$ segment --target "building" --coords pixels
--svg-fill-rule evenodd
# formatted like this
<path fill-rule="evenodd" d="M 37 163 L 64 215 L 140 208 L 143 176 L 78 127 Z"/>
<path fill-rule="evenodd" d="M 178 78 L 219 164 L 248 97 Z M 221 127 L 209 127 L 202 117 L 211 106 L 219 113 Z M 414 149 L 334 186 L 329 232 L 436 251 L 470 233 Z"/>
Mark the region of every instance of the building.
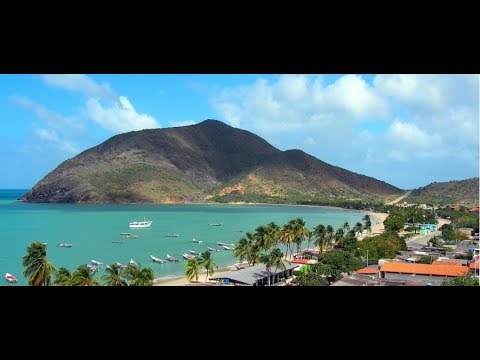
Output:
<path fill-rule="evenodd" d="M 380 270 L 380 277 L 385 279 L 408 280 L 439 285 L 447 278 L 453 277 L 464 276 L 468 273 L 468 268 L 465 266 L 443 264 L 439 265 L 411 263 L 392 262 L 388 262 L 383 264 Z"/>
<path fill-rule="evenodd" d="M 279 280 L 290 278 L 293 274 L 293 270 L 300 266 L 298 265 L 300 264 L 290 263 L 284 260 L 285 270 L 273 268 L 267 271 L 265 264 L 261 264 L 232 272 L 222 276 L 209 278 L 211 280 L 217 281 L 223 284 L 233 285 L 256 286 L 265 286 L 269 284 L 272 285 L 281 281 Z"/>
<path fill-rule="evenodd" d="M 473 208 L 469 208 L 467 211 L 470 213 L 479 213 L 479 207 L 471 207 Z"/>

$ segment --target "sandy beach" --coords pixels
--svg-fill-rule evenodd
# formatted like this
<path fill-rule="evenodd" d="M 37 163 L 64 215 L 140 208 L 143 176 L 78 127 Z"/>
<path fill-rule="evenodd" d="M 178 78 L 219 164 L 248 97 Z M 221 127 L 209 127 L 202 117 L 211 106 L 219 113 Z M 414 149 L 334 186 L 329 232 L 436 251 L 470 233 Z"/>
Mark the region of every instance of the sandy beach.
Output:
<path fill-rule="evenodd" d="M 372 226 L 371 227 L 371 234 L 374 235 L 378 235 L 384 232 L 384 226 L 383 221 L 387 218 L 389 214 L 387 213 L 380 213 L 368 211 L 365 212 L 370 215 L 371 219 Z"/>
<path fill-rule="evenodd" d="M 153 286 L 184 286 L 192 284 L 185 276 L 172 276 L 170 277 L 164 277 L 153 280 Z M 236 269 L 233 265 L 231 266 L 223 267 L 215 270 L 214 274 L 210 277 L 222 276 L 236 270 Z M 205 271 L 199 273 L 199 283 L 204 283 L 205 277 Z M 207 281 L 207 283 L 216 283 L 213 281 Z"/>

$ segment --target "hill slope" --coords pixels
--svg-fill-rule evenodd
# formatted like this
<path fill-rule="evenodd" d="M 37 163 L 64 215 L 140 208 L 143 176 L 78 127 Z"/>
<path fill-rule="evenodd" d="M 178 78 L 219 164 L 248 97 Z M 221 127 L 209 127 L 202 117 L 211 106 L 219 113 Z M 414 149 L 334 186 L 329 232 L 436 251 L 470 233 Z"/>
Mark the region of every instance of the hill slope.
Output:
<path fill-rule="evenodd" d="M 386 196 L 402 193 L 400 189 L 381 181 L 327 164 L 299 150 L 280 151 L 258 136 L 245 130 L 237 129 L 215 120 L 206 120 L 196 125 L 174 128 L 141 130 L 117 135 L 61 164 L 35 185 L 21 200 L 32 202 L 117 203 L 144 202 L 164 203 L 173 202 L 200 202 L 212 199 L 219 200 L 283 202 L 297 202 L 305 200 L 340 199 L 381 199 Z"/>
<path fill-rule="evenodd" d="M 444 205 L 449 204 L 461 204 L 467 206 L 478 206 L 479 200 L 479 177 L 464 180 L 444 182 L 435 182 L 423 187 L 413 190 L 411 194 L 405 200 L 412 203 L 424 203 Z"/>

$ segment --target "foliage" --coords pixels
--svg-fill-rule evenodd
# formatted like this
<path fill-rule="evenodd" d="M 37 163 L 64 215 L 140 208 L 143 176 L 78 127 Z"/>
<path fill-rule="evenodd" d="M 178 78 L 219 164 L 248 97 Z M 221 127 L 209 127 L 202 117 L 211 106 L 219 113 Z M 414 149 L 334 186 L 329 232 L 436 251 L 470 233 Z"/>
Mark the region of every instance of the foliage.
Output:
<path fill-rule="evenodd" d="M 22 259 L 22 264 L 25 268 L 23 273 L 28 279 L 29 285 L 36 286 L 50 286 L 52 273 L 56 270 L 52 264 L 48 261 L 46 251 L 46 245 L 36 241 L 31 243 L 27 248 L 27 254 Z"/>
<path fill-rule="evenodd" d="M 199 274 L 199 272 L 201 268 L 198 262 L 196 257 L 189 259 L 188 260 L 185 266 L 185 274 L 188 280 L 191 281 L 195 280 L 195 282 L 198 282 Z"/>
<path fill-rule="evenodd" d="M 435 236 L 433 237 L 428 241 L 432 244 L 432 246 L 436 247 L 440 247 L 442 246 L 442 242 Z"/>
<path fill-rule="evenodd" d="M 53 284 L 59 286 L 68 286 L 71 278 L 71 274 L 69 270 L 64 267 L 61 267 L 55 271 L 55 278 Z"/>
<path fill-rule="evenodd" d="M 424 264 L 432 264 L 433 260 L 433 257 L 430 255 L 425 255 L 427 256 L 422 256 L 417 262 L 417 263 Z"/>
<path fill-rule="evenodd" d="M 68 284 L 68 285 L 75 286 L 97 286 L 99 285 L 98 281 L 94 278 L 92 272 L 88 269 L 87 265 L 83 264 L 78 267 L 73 273 Z"/>
<path fill-rule="evenodd" d="M 366 238 L 359 243 L 359 247 L 364 254 L 368 251 L 368 255 L 369 259 L 376 262 L 380 259 L 385 258 L 394 258 L 396 255 L 396 251 L 402 250 L 406 250 L 407 246 L 404 239 L 397 234 L 396 232 L 392 231 L 387 231 L 380 235 L 375 236 Z"/>
<path fill-rule="evenodd" d="M 123 271 L 123 276 L 124 274 L 125 279 L 130 281 L 129 286 L 151 286 L 153 282 L 154 276 L 152 268 L 142 268 L 142 266 L 134 263 L 130 263 Z"/>
<path fill-rule="evenodd" d="M 451 225 L 456 228 L 463 227 L 475 228 L 479 227 L 479 218 L 478 213 L 468 213 L 466 207 L 461 207 L 460 211 L 456 211 L 452 210 L 448 207 L 440 208 L 437 211 L 438 216 L 445 218 L 452 219 Z"/>
<path fill-rule="evenodd" d="M 204 251 L 206 252 L 201 253 L 198 259 L 199 266 L 204 269 L 206 270 L 206 274 L 205 281 L 206 282 L 209 275 L 213 275 L 214 273 L 214 268 L 218 268 L 218 266 L 214 263 L 210 252 L 208 251 Z"/>
<path fill-rule="evenodd" d="M 330 284 L 324 275 L 317 272 L 309 271 L 311 272 L 305 273 L 301 273 L 295 277 L 295 278 L 292 282 L 297 286 L 327 286 Z"/>
<path fill-rule="evenodd" d="M 332 250 L 320 258 L 318 263 L 312 266 L 319 271 L 324 273 L 330 281 L 334 281 L 340 278 L 342 273 L 350 273 L 363 267 L 363 263 L 361 259 L 348 252 L 336 250 Z"/>
<path fill-rule="evenodd" d="M 442 286 L 479 286 L 479 284 L 480 278 L 476 277 L 475 277 L 471 274 L 467 274 L 466 276 L 456 277 L 447 280 L 442 283 Z"/>
<path fill-rule="evenodd" d="M 441 226 L 442 234 L 442 235 L 445 241 L 456 241 L 456 242 L 468 239 L 468 236 L 462 232 L 454 229 L 454 227 L 450 224 L 445 224 Z"/>
<path fill-rule="evenodd" d="M 119 266 L 115 263 L 106 267 L 105 274 L 100 278 L 105 281 L 105 285 L 108 286 L 126 286 L 128 285 L 125 279 L 122 275 L 122 272 Z"/>

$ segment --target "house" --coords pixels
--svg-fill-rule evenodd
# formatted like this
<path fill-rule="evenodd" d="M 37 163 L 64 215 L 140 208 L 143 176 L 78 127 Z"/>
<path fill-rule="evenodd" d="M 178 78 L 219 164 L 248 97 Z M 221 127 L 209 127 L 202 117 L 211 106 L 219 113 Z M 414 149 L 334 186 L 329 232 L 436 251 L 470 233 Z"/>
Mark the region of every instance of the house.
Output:
<path fill-rule="evenodd" d="M 470 213 L 479 213 L 479 207 L 471 207 L 473 208 L 469 208 L 467 211 Z"/>
<path fill-rule="evenodd" d="M 463 266 L 442 264 L 443 265 L 424 264 L 412 263 L 388 262 L 383 264 L 380 270 L 380 277 L 386 279 L 407 280 L 411 280 L 439 285 L 447 278 L 451 277 L 464 276 L 468 273 L 468 268 Z"/>
<path fill-rule="evenodd" d="M 460 211 L 460 205 L 452 205 L 448 208 L 450 208 L 450 210 L 455 211 Z"/>

